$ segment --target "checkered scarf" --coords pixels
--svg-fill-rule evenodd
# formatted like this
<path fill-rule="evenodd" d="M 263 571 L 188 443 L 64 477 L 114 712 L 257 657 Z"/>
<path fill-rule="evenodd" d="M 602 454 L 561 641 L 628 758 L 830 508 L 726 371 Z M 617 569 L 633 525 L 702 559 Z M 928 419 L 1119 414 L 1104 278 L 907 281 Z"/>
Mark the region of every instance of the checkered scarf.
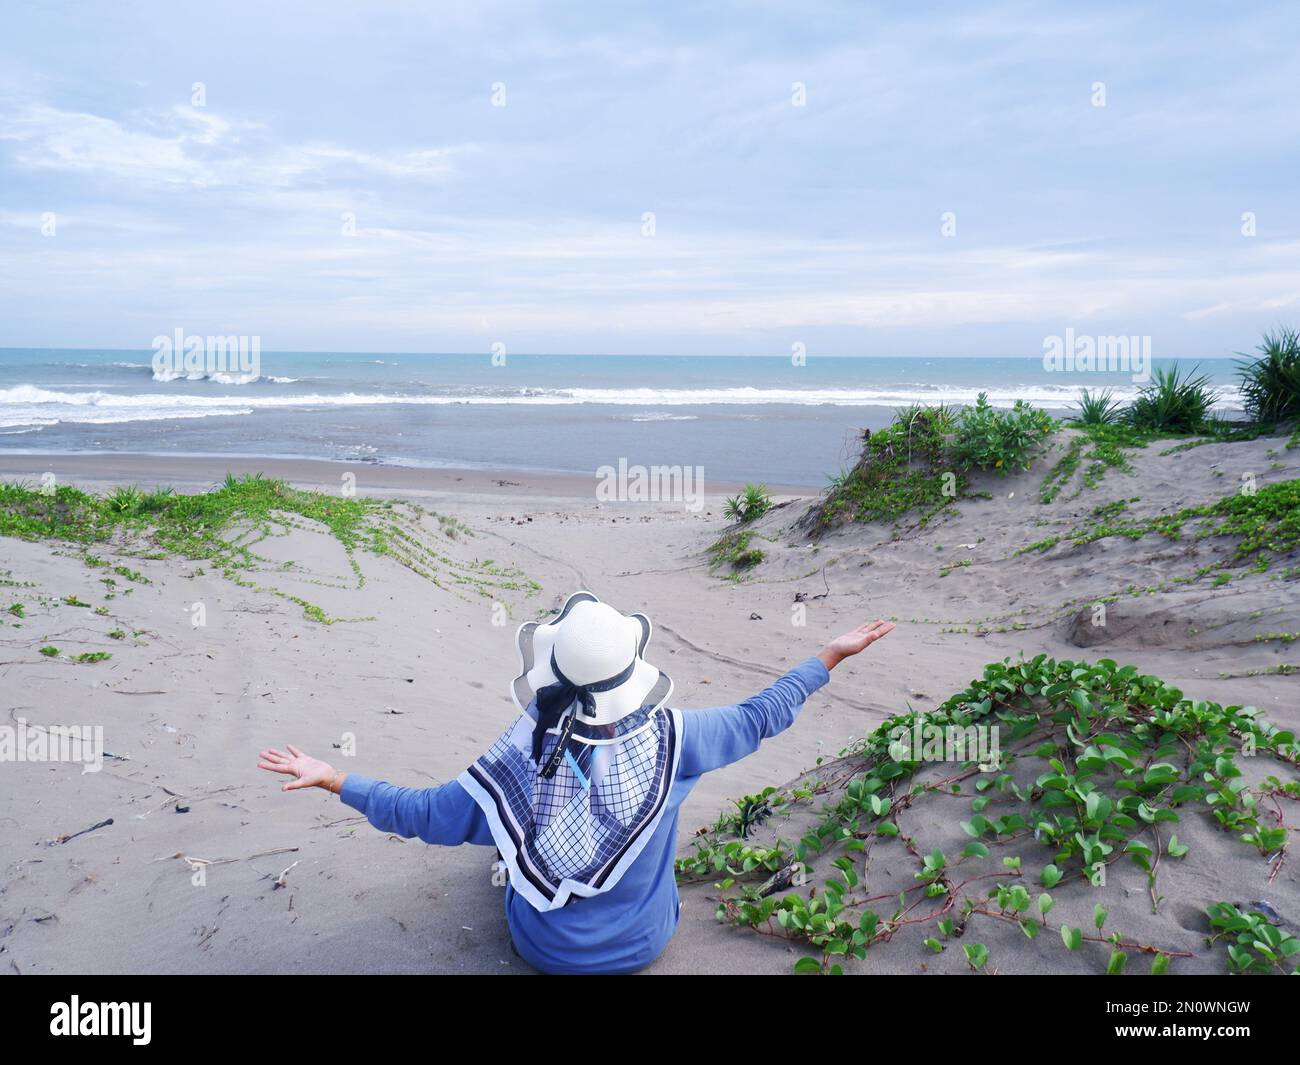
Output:
<path fill-rule="evenodd" d="M 570 742 L 551 777 L 542 775 L 560 737 L 547 733 L 539 761 L 533 758 L 533 738 L 538 714 L 535 698 L 510 728 L 457 779 L 483 810 L 514 889 L 539 911 L 554 910 L 577 898 L 593 896 L 612 889 L 644 848 L 660 822 L 677 769 L 681 724 L 677 711 L 647 706 L 610 726 L 585 727 L 585 742 Z"/>

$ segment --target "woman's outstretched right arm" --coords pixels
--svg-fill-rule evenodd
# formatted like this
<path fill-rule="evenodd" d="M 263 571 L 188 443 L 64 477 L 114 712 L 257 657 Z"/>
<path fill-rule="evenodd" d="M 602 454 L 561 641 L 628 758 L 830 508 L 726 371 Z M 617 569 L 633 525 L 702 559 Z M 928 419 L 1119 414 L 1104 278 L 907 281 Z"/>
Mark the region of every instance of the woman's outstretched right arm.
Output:
<path fill-rule="evenodd" d="M 364 814 L 375 828 L 409 838 L 417 837 L 429 844 L 456 845 L 463 843 L 491 844 L 492 837 L 482 811 L 460 784 L 455 781 L 433 788 L 411 788 L 397 786 L 355 774 L 347 774 L 342 782 L 340 796 L 344 803 Z"/>
<path fill-rule="evenodd" d="M 288 753 L 273 749 L 261 752 L 259 768 L 295 777 L 281 788 L 286 791 L 318 786 L 339 795 L 343 802 L 362 813 L 375 828 L 409 838 L 418 837 L 426 843 L 457 846 L 462 843 L 491 844 L 492 838 L 486 820 L 478 806 L 464 789 L 454 781 L 435 788 L 410 788 L 397 786 L 367 777 L 343 772 L 288 745 Z"/>

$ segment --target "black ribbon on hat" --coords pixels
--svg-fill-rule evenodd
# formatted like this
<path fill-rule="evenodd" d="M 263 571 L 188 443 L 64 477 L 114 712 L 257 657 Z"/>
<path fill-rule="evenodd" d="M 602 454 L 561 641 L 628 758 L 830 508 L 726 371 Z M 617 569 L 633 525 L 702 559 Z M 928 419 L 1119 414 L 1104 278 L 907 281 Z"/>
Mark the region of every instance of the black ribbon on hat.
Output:
<path fill-rule="evenodd" d="M 564 675 L 557 663 L 553 648 L 550 659 L 550 668 L 557 681 L 538 690 L 536 694 L 538 717 L 533 733 L 532 760 L 540 764 L 545 737 L 548 732 L 558 726 L 564 717 L 564 722 L 552 753 L 541 770 L 541 776 L 548 779 L 553 777 L 568 745 L 578 713 L 565 714 L 575 703 L 584 715 L 590 717 L 597 716 L 594 694 L 611 690 L 620 686 L 632 676 L 637 663 L 635 655 L 627 667 L 618 674 L 604 680 L 582 685 L 575 684 Z"/>

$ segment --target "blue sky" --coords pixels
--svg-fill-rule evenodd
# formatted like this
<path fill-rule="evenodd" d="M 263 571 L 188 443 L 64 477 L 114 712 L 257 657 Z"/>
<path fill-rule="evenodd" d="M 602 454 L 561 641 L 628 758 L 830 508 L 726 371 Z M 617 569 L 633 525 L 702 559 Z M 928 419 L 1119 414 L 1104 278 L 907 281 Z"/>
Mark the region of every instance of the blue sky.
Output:
<path fill-rule="evenodd" d="M 260 335 L 264 350 L 485 351 L 499 341 L 511 352 L 780 353 L 891 355 L 1040 354 L 1044 336 L 1065 332 L 1150 335 L 1155 356 L 1221 356 L 1253 346 L 1262 329 L 1300 321 L 1300 67 L 1293 58 L 1300 16 L 1285 4 L 581 3 L 148 3 L 11 5 L 0 45 L 0 345 L 147 348 L 154 335 L 173 332 Z M 1242 235 L 1242 213 L 1254 212 L 1256 235 Z M 955 235 L 941 232 L 945 211 L 956 215 Z M 793 105 L 794 83 L 806 86 L 806 106 Z"/>

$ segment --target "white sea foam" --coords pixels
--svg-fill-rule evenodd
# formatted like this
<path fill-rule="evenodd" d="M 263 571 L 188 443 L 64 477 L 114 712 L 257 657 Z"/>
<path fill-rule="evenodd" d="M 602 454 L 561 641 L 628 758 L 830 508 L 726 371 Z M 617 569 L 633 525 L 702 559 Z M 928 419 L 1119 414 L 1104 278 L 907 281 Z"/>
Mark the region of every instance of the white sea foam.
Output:
<path fill-rule="evenodd" d="M 684 389 L 615 389 L 577 388 L 566 390 L 544 390 L 542 395 L 502 399 L 472 398 L 469 402 L 581 403 L 650 406 L 709 405 L 754 405 L 775 404 L 897 407 L 917 403 L 973 404 L 981 392 L 986 393 L 990 403 L 997 407 L 1010 407 L 1019 399 L 1041 407 L 1064 409 L 1077 404 L 1085 387 L 1094 392 L 1110 390 L 1115 399 L 1125 402 L 1132 400 L 1139 392 L 1138 386 L 1099 386 L 1096 382 L 1073 385 L 1016 385 L 987 387 L 907 384 L 889 388 L 832 389 L 764 389 L 752 387 Z M 1219 407 L 1240 409 L 1240 400 L 1235 388 L 1221 389 Z"/>
<path fill-rule="evenodd" d="M 117 361 L 105 364 L 96 362 L 92 363 L 81 362 L 50 364 L 77 369 L 103 369 L 106 365 L 111 368 L 124 369 L 151 369 L 147 363 L 138 363 Z"/>
<path fill-rule="evenodd" d="M 148 420 L 244 415 L 252 413 L 252 408 L 235 400 L 216 397 L 222 401 L 216 406 L 185 403 L 185 399 L 201 401 L 202 397 L 142 395 L 126 395 L 103 392 L 57 392 L 30 385 L 22 385 L 0 390 L 0 428 L 28 427 L 39 428 L 66 422 L 93 424 L 110 424 Z"/>
<path fill-rule="evenodd" d="M 766 389 L 751 387 L 681 389 L 661 388 L 577 388 L 565 389 L 526 387 L 512 390 L 435 394 L 375 393 L 302 394 L 269 396 L 209 397 L 177 394 L 177 402 L 204 404 L 236 403 L 272 407 L 313 406 L 354 406 L 400 404 L 425 405 L 595 405 L 638 406 L 643 408 L 703 405 L 768 405 L 903 406 L 914 403 L 972 404 L 983 391 L 994 406 L 1010 407 L 1019 399 L 1041 407 L 1064 409 L 1078 402 L 1086 385 L 1017 385 L 989 388 L 946 386 L 905 385 L 893 388 L 839 389 Z M 1129 401 L 1138 394 L 1137 387 L 1114 387 L 1109 389 L 1116 400 Z M 1235 389 L 1221 389 L 1220 407 L 1239 407 L 1239 399 Z"/>
<path fill-rule="evenodd" d="M 233 373 L 214 371 L 180 371 L 163 368 L 153 371 L 153 380 L 163 383 L 169 383 L 177 380 L 196 381 L 210 381 L 217 384 L 234 385 L 250 384 L 258 381 L 261 375 L 254 373 Z"/>
<path fill-rule="evenodd" d="M 272 375 L 262 375 L 255 373 L 241 373 L 197 371 L 191 372 L 175 371 L 167 369 L 153 371 L 153 380 L 162 383 L 170 383 L 177 380 L 190 381 L 208 381 L 212 383 L 224 385 L 244 385 L 263 381 L 278 384 L 294 384 L 299 379 Z"/>
<path fill-rule="evenodd" d="M 642 413 L 631 415 L 634 420 L 668 420 L 694 417 L 649 408 L 695 405 L 729 405 L 746 406 L 775 404 L 898 407 L 915 402 L 973 404 L 980 389 L 955 386 L 909 386 L 869 389 L 762 389 L 753 387 L 682 389 L 533 388 L 502 392 L 431 394 L 252 392 L 235 396 L 172 392 L 128 394 L 100 391 L 60 392 L 26 384 L 0 390 L 0 426 L 38 425 L 65 422 L 104 423 L 246 414 L 263 409 L 384 406 L 511 405 L 557 406 L 595 404 L 642 407 Z M 1018 398 L 1049 409 L 1067 409 L 1077 401 L 1084 386 L 1022 386 L 985 389 L 992 405 L 1009 408 Z M 1217 408 L 1234 411 L 1242 406 L 1234 389 L 1224 389 Z M 1130 400 L 1137 388 L 1113 388 L 1115 399 Z M 277 384 L 293 383 L 287 379 L 275 379 Z"/>
<path fill-rule="evenodd" d="M 92 410 L 54 417 L 43 417 L 37 412 L 20 408 L 0 409 L 0 428 L 10 429 L 20 427 L 24 430 L 35 430 L 65 423 L 104 425 L 148 421 L 181 419 L 186 420 L 217 416 L 232 416 L 253 414 L 251 409 L 230 408 L 214 411 L 159 410 L 111 411 Z"/>

